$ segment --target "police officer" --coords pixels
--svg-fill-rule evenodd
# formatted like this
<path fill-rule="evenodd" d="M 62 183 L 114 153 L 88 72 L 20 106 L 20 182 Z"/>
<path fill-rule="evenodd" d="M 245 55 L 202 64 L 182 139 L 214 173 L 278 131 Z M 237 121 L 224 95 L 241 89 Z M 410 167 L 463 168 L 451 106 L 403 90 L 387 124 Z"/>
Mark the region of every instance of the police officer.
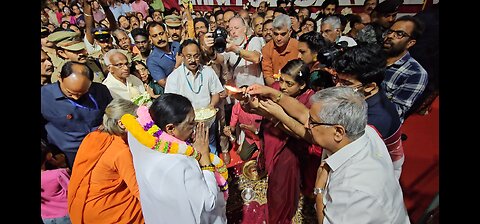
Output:
<path fill-rule="evenodd" d="M 89 57 L 84 42 L 80 40 L 75 39 L 68 39 L 60 42 L 56 44 L 57 48 L 57 53 L 63 60 L 62 67 L 65 62 L 70 61 L 78 62 L 87 65 L 93 72 L 93 82 L 97 82 L 100 83 L 104 80 L 106 76 L 101 67 L 98 61 L 93 58 Z"/>

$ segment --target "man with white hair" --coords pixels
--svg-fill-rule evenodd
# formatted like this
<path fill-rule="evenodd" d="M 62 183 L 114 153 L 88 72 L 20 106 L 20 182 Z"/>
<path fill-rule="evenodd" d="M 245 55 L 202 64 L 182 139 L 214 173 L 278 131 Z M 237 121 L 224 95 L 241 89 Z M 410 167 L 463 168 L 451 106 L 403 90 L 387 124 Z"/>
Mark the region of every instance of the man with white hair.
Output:
<path fill-rule="evenodd" d="M 216 58 L 216 62 L 220 64 L 225 63 L 233 77 L 235 85 L 238 87 L 245 85 L 251 85 L 256 83 L 264 85 L 264 81 L 261 68 L 260 68 L 262 44 L 262 38 L 254 36 L 248 37 L 247 34 L 247 25 L 243 18 L 238 15 L 230 19 L 229 24 L 230 31 L 229 32 L 228 43 L 225 52 L 213 57 Z M 208 46 L 211 48 L 214 45 L 211 39 Z"/>
<path fill-rule="evenodd" d="M 327 42 L 334 43 L 338 43 L 342 41 L 346 41 L 348 43 L 348 47 L 352 47 L 357 45 L 356 41 L 352 38 L 347 36 L 342 36 L 341 25 L 341 21 L 339 17 L 335 16 L 329 16 L 323 19 L 322 18 L 321 26 L 321 30 L 320 32 Z"/>
<path fill-rule="evenodd" d="M 299 51 L 298 50 L 298 39 L 290 38 L 292 31 L 291 24 L 291 20 L 289 16 L 284 14 L 279 14 L 273 21 L 273 41 L 269 41 L 262 49 L 262 66 L 263 74 L 265 81 L 268 86 L 272 86 L 275 81 L 274 75 L 279 74 L 282 67 L 289 61 L 298 58 Z"/>
<path fill-rule="evenodd" d="M 134 75 L 130 75 L 130 68 L 131 64 L 126 55 L 121 50 L 117 49 L 113 49 L 104 54 L 104 61 L 108 68 L 109 72 L 108 76 L 102 83 L 107 86 L 113 98 L 114 99 L 118 98 L 122 98 L 127 100 L 131 100 L 146 92 L 142 81 Z"/>
<path fill-rule="evenodd" d="M 407 211 L 405 207 L 402 190 L 398 180 L 394 174 L 394 167 L 384 141 L 373 127 L 367 125 L 368 115 L 368 105 L 363 94 L 349 86 L 339 86 L 322 89 L 310 97 L 311 108 L 308 108 L 297 100 L 280 92 L 264 86 L 255 85 L 248 88 L 247 92 L 251 95 L 261 95 L 264 100 L 259 103 L 260 107 L 274 109 L 272 108 L 284 109 L 287 116 L 281 116 L 278 120 L 292 130 L 300 128 L 299 136 L 323 148 L 322 157 L 322 162 L 317 171 L 315 186 L 313 190 L 316 203 L 317 220 L 319 224 L 342 223 L 387 223 L 406 224 L 410 223 Z M 278 105 L 273 107 L 275 100 Z"/>

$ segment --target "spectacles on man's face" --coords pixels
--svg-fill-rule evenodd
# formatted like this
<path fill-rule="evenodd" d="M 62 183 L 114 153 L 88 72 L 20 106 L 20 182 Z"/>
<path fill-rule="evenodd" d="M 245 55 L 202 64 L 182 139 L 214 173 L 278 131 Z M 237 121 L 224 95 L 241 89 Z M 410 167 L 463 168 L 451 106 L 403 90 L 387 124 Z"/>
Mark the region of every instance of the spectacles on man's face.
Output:
<path fill-rule="evenodd" d="M 310 114 L 308 121 L 308 125 L 310 129 L 311 129 L 317 126 L 321 125 L 334 126 L 338 124 L 335 124 L 321 122 L 317 122 L 313 120 L 311 115 Z"/>
<path fill-rule="evenodd" d="M 393 30 L 389 29 L 383 33 L 383 38 L 384 38 L 389 35 L 393 33 L 394 34 L 393 36 L 398 39 L 401 39 L 405 37 L 411 37 L 411 35 L 410 35 L 404 31 L 400 30 Z"/>
<path fill-rule="evenodd" d="M 320 32 L 322 36 L 325 36 L 323 37 L 330 35 L 330 33 L 331 33 L 335 30 L 330 29 L 326 29 L 326 30 Z"/>
<path fill-rule="evenodd" d="M 356 84 L 346 79 L 341 79 L 343 78 L 338 77 L 338 75 L 334 75 L 333 77 L 332 75 L 332 79 L 335 84 L 341 86 L 349 86 L 353 88 L 359 88 L 363 86 L 363 84 L 362 83 Z"/>

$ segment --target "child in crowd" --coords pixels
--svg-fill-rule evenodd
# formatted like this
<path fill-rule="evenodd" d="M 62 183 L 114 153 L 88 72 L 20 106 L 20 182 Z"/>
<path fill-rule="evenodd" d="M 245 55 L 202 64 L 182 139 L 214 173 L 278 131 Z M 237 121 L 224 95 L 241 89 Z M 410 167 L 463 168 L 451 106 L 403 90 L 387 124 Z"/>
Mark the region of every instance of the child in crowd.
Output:
<path fill-rule="evenodd" d="M 237 152 L 243 161 L 248 161 L 257 150 L 260 149 L 261 145 L 259 134 L 260 125 L 262 120 L 262 116 L 256 114 L 245 112 L 241 107 L 241 102 L 236 102 L 232 109 L 232 113 L 229 126 L 225 126 L 223 131 L 224 135 L 228 136 L 232 142 L 238 137 L 237 143 L 241 146 L 238 147 Z M 243 134 L 236 135 L 236 129 L 237 125 L 242 130 Z M 245 85 L 240 87 L 243 91 L 249 86 Z"/>
<path fill-rule="evenodd" d="M 41 141 L 41 154 L 42 158 L 41 167 L 41 215 L 42 219 L 45 224 L 69 224 L 71 223 L 67 207 L 67 191 L 70 178 L 70 170 L 67 168 L 58 168 L 59 161 L 57 161 L 53 155 L 50 147 L 43 141 Z M 54 167 L 51 169 L 47 169 L 47 167 Z"/>

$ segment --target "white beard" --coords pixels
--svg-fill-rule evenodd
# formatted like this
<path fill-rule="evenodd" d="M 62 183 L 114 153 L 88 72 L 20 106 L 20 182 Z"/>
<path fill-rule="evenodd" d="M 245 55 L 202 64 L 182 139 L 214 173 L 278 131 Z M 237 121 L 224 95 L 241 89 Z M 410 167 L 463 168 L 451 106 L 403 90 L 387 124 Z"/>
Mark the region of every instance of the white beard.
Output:
<path fill-rule="evenodd" d="M 232 40 L 232 44 L 239 46 L 243 43 L 244 39 L 243 37 L 238 37 L 233 39 Z"/>

